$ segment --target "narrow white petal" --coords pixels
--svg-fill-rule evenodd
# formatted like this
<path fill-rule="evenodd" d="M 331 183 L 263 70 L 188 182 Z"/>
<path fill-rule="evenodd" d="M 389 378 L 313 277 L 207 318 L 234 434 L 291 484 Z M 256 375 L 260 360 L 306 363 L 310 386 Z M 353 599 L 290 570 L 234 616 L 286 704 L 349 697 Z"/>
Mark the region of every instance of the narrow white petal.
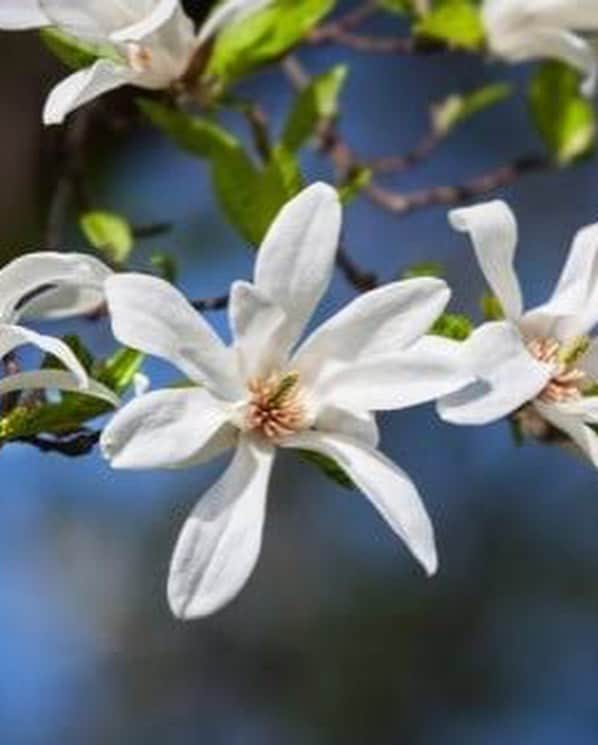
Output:
<path fill-rule="evenodd" d="M 360 410 L 395 410 L 409 407 L 435 400 L 468 384 L 473 378 L 472 373 L 464 366 L 459 343 L 430 335 L 421 339 L 407 349 L 385 356 L 380 355 L 342 368 L 325 379 L 319 379 L 313 390 L 317 400 L 343 407 Z"/>
<path fill-rule="evenodd" d="M 226 0 L 218 5 L 208 18 L 201 28 L 198 37 L 198 43 L 202 43 L 226 26 L 240 20 L 247 15 L 260 9 L 266 6 L 272 0 Z"/>
<path fill-rule="evenodd" d="M 585 372 L 593 382 L 598 382 L 598 338 L 592 339 L 586 352 L 578 362 L 577 367 Z"/>
<path fill-rule="evenodd" d="M 149 11 L 130 25 L 122 27 L 110 34 L 111 41 L 119 43 L 122 42 L 133 42 L 140 41 L 154 33 L 174 19 L 175 24 L 179 20 L 175 17 L 177 13 L 181 11 L 180 0 L 157 0 Z"/>
<path fill-rule="evenodd" d="M 418 278 L 390 284 L 360 296 L 316 330 L 299 349 L 292 362 L 293 369 L 300 370 L 303 382 L 311 385 L 317 380 L 324 379 L 334 374 L 344 367 L 357 365 L 379 355 L 390 355 L 403 349 L 427 332 L 447 305 L 450 297 L 450 290 L 444 281 L 433 278 Z"/>
<path fill-rule="evenodd" d="M 43 120 L 46 125 L 61 124 L 68 114 L 88 102 L 107 92 L 137 81 L 138 74 L 124 65 L 120 65 L 102 58 L 89 67 L 74 73 L 57 85 L 51 92 L 44 107 Z"/>
<path fill-rule="evenodd" d="M 132 2 L 125 0 L 38 0 L 40 6 L 51 23 L 79 39 L 101 42 L 108 41 L 110 34 L 120 28 L 130 25 L 148 13 L 157 0 L 136 0 Z"/>
<path fill-rule="evenodd" d="M 283 368 L 287 360 L 285 344 L 287 318 L 285 312 L 277 305 L 273 303 L 254 285 L 238 280 L 231 287 L 229 306 L 229 318 L 235 346 L 239 356 L 241 370 L 245 378 L 249 378 Z"/>
<path fill-rule="evenodd" d="M 451 224 L 457 231 L 469 233 L 480 266 L 490 287 L 500 302 L 506 316 L 512 319 L 518 319 L 522 312 L 523 306 L 520 286 L 513 265 L 517 241 L 517 226 L 515 218 L 511 210 L 505 202 L 498 200 L 451 211 L 448 216 Z"/>
<path fill-rule="evenodd" d="M 328 286 L 332 275 L 341 226 L 341 207 L 338 195 L 335 189 L 323 183 L 316 183 L 303 191 L 284 206 L 271 226 L 258 252 L 255 269 L 255 285 L 269 300 L 283 308 L 287 315 L 287 348 L 296 342 Z"/>
<path fill-rule="evenodd" d="M 378 426 L 374 415 L 368 412 L 353 411 L 331 406 L 326 406 L 319 412 L 314 426 L 318 431 L 341 434 L 371 447 L 377 447 L 380 437 Z"/>
<path fill-rule="evenodd" d="M 524 318 L 524 326 L 538 335 L 553 336 L 565 342 L 575 336 L 587 334 L 598 323 L 598 224 L 594 224 L 581 229 L 575 237 L 567 260 L 553 294 L 549 302 L 527 313 Z"/>
<path fill-rule="evenodd" d="M 433 528 L 425 508 L 415 486 L 408 475 L 378 451 L 359 442 L 340 435 L 315 432 L 307 432 L 290 438 L 283 443 L 284 447 L 314 450 L 334 459 L 367 497 L 430 575 L 437 571 L 437 559 Z"/>
<path fill-rule="evenodd" d="M 0 269 L 0 319 L 9 320 L 24 314 L 35 315 L 30 309 L 40 306 L 44 310 L 44 300 L 52 295 L 54 288 L 63 289 L 67 287 L 73 292 L 78 289 L 94 289 L 96 299 L 105 279 L 113 272 L 98 259 L 82 254 L 64 254 L 56 252 L 38 252 L 21 256 Z M 69 312 L 68 302 L 69 296 L 58 295 L 58 306 L 61 310 L 60 317 L 78 314 L 80 308 L 73 306 L 73 313 Z M 50 288 L 40 296 L 33 294 L 45 287 Z M 32 295 L 32 300 L 21 303 L 25 298 Z M 77 295 L 70 295 L 73 302 L 77 299 Z M 15 314 L 18 305 L 20 310 Z"/>
<path fill-rule="evenodd" d="M 27 372 L 6 376 L 0 380 L 0 396 L 8 393 L 26 390 L 40 390 L 49 389 L 76 392 L 83 395 L 87 395 L 102 399 L 116 408 L 121 404 L 118 396 L 104 385 L 90 378 L 83 389 L 80 378 L 69 371 L 47 369 Z"/>
<path fill-rule="evenodd" d="M 506 416 L 537 396 L 550 380 L 550 368 L 538 362 L 529 353 L 517 328 L 508 322 L 486 323 L 476 330 L 468 340 L 463 343 L 464 362 L 478 380 L 463 389 L 440 400 L 438 409 L 440 417 L 455 424 L 485 424 Z"/>
<path fill-rule="evenodd" d="M 0 7 L 0 28 L 8 30 L 22 30 L 43 27 L 49 25 L 50 21 L 41 9 L 38 0 L 2 0 Z"/>
<path fill-rule="evenodd" d="M 42 335 L 20 326 L 0 324 L 0 359 L 19 346 L 31 344 L 45 352 L 52 355 L 62 362 L 65 366 L 78 379 L 80 387 L 83 388 L 87 386 L 88 378 L 87 374 L 69 347 L 62 341 L 54 337 Z"/>
<path fill-rule="evenodd" d="M 248 438 L 242 437 L 232 463 L 222 477 L 201 499 L 187 520 L 179 537 L 171 563 L 168 585 L 168 598 L 173 613 L 183 620 L 207 615 L 220 609 L 234 598 L 246 583 L 256 564 L 261 547 L 265 513 L 267 488 L 274 457 L 273 450 L 253 444 Z"/>
<path fill-rule="evenodd" d="M 31 300 L 24 303 L 19 307 L 18 318 L 57 320 L 78 316 L 87 316 L 92 315 L 101 309 L 104 301 L 104 295 L 103 288 L 90 288 L 70 286 L 65 285 L 42 292 Z"/>
<path fill-rule="evenodd" d="M 238 378 L 234 356 L 205 321 L 177 289 L 161 279 L 139 274 L 121 274 L 110 277 L 105 284 L 106 294 L 114 335 L 123 344 L 139 351 L 165 359 L 176 366 L 195 382 L 203 383 L 221 397 L 235 399 L 241 395 L 241 385 Z"/>
<path fill-rule="evenodd" d="M 134 399 L 118 412 L 104 430 L 101 440 L 102 451 L 114 468 L 139 469 L 173 467 L 185 462 L 199 454 L 205 445 L 216 432 L 229 418 L 229 410 L 203 389 L 194 388 L 155 391 Z"/>
<path fill-rule="evenodd" d="M 594 430 L 586 424 L 582 416 L 568 412 L 566 408 L 562 408 L 557 405 L 548 405 L 540 402 L 536 402 L 535 406 L 543 417 L 559 430 L 569 436 L 573 441 L 591 461 L 594 466 L 598 467 L 598 436 Z"/>

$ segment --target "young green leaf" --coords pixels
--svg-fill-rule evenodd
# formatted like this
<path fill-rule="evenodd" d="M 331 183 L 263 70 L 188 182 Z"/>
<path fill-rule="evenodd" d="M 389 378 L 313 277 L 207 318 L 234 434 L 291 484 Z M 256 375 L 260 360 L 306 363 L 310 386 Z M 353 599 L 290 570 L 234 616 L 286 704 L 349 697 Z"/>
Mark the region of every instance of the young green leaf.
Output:
<path fill-rule="evenodd" d="M 278 58 L 301 41 L 334 6 L 334 0 L 273 0 L 264 10 L 257 12 L 226 28 L 218 36 L 206 72 L 206 77 L 216 77 L 222 85 L 226 86 L 260 66 Z"/>
<path fill-rule="evenodd" d="M 469 51 L 477 51 L 483 47 L 485 39 L 485 34 L 480 12 L 475 0 L 437 0 L 432 9 L 420 18 L 415 27 L 415 32 L 417 36 L 426 41 L 438 42 L 445 44 L 449 47 Z"/>
<path fill-rule="evenodd" d="M 91 65 L 100 58 L 110 59 L 117 63 L 124 63 L 116 54 L 112 46 L 91 43 L 75 38 L 55 27 L 41 29 L 40 34 L 42 41 L 51 52 L 66 66 L 73 69 L 80 69 Z"/>
<path fill-rule="evenodd" d="M 298 94 L 283 131 L 282 140 L 283 145 L 291 151 L 296 151 L 311 137 L 316 133 L 319 124 L 334 119 L 338 113 L 338 100 L 347 77 L 348 68 L 344 65 L 337 65 L 330 70 L 313 78 L 309 84 Z"/>
<path fill-rule="evenodd" d="M 532 79 L 529 91 L 529 103 L 532 119 L 549 152 L 559 164 L 566 165 L 589 154 L 594 146 L 596 134 L 596 117 L 592 102 L 583 97 L 580 91 L 579 74 L 560 62 L 548 62 L 541 66 Z"/>
<path fill-rule="evenodd" d="M 445 313 L 438 319 L 431 329 L 431 333 L 435 335 L 451 339 L 455 341 L 463 341 L 469 337 L 473 330 L 473 325 L 470 319 L 466 315 Z"/>
<path fill-rule="evenodd" d="M 351 479 L 341 467 L 331 458 L 318 452 L 309 450 L 300 450 L 299 452 L 302 459 L 318 468 L 325 476 L 337 484 L 346 489 L 355 489 L 355 485 Z"/>
<path fill-rule="evenodd" d="M 504 83 L 497 83 L 485 86 L 468 93 L 451 95 L 442 101 L 432 106 L 432 124 L 435 134 L 445 137 L 459 125 L 475 115 L 501 102 L 511 95 L 512 87 Z"/>
<path fill-rule="evenodd" d="M 85 236 L 93 248 L 103 255 L 112 263 L 122 265 L 127 261 L 133 248 L 134 242 L 131 227 L 125 219 L 117 214 L 105 211 L 91 211 L 83 214 L 80 218 L 79 224 Z"/>

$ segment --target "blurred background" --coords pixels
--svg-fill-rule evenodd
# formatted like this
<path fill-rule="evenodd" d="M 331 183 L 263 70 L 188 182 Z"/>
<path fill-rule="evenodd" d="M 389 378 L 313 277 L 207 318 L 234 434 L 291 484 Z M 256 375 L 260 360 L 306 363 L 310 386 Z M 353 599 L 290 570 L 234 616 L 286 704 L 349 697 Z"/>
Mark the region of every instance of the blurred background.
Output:
<path fill-rule="evenodd" d="M 184 624 L 171 618 L 164 595 L 169 556 L 187 511 L 226 464 L 224 460 L 182 473 L 113 473 L 97 454 L 70 460 L 14 444 L 0 452 L 0 742 L 4 745 L 329 745 L 592 744 L 598 742 L 598 476 L 587 463 L 558 449 L 532 444 L 516 447 L 505 423 L 477 429 L 450 427 L 436 420 L 432 406 L 382 417 L 383 449 L 408 471 L 420 488 L 437 530 L 441 565 L 438 576 L 429 581 L 359 492 L 345 491 L 286 452 L 278 461 L 271 490 L 264 549 L 255 575 L 234 604 L 210 619 Z M 117 128 L 93 155 L 91 173 L 94 202 L 125 215 L 135 224 L 172 222 L 171 232 L 139 243 L 135 259 L 142 267 L 155 249 L 174 253 L 180 266 L 181 285 L 193 298 L 223 293 L 232 279 L 250 277 L 252 253 L 226 223 L 212 197 L 205 165 L 178 152 L 160 134 L 136 126 Z M 2 260 L 43 245 L 48 203 L 61 165 L 56 131 L 41 129 L 40 114 L 46 92 L 64 73 L 33 34 L 0 35 L 0 251 Z M 346 139 L 364 158 L 409 151 L 425 130 L 429 101 L 495 79 L 521 80 L 527 74 L 469 59 L 368 56 L 333 47 L 300 51 L 301 59 L 312 73 L 344 60 L 352 65 L 340 123 Z M 441 261 L 454 290 L 453 309 L 475 314 L 484 285 L 466 240 L 449 229 L 443 207 L 422 211 L 400 220 L 359 198 L 345 212 L 346 247 L 353 257 L 387 281 L 419 261 Z M 598 219 L 598 172 L 593 159 L 572 169 L 527 175 L 503 193 L 519 215 L 521 237 L 517 263 L 529 306 L 545 298 L 559 273 L 575 229 Z M 428 185 L 455 184 L 540 147 L 528 124 L 524 99 L 515 97 L 469 122 L 425 165 L 401 177 L 385 177 L 386 185 L 406 191 Z M 273 68 L 244 85 L 244 92 L 260 101 L 277 127 L 292 98 L 283 74 Z M 45 327 L 54 333 L 79 332 L 95 350 L 109 352 L 114 345 L 105 322 L 80 321 Z M 339 274 L 318 314 L 323 319 L 355 294 Z M 303 159 L 307 178 L 332 178 L 327 160 L 313 152 Z M 73 221 L 63 247 L 82 251 L 86 246 Z M 147 369 L 155 386 L 168 379 L 172 371 L 150 364 Z M 214 312 L 209 318 L 226 335 L 226 315 Z M 400 25 L 389 17 L 377 28 L 400 32 Z M 128 105 L 119 94 L 108 102 L 117 111 Z"/>

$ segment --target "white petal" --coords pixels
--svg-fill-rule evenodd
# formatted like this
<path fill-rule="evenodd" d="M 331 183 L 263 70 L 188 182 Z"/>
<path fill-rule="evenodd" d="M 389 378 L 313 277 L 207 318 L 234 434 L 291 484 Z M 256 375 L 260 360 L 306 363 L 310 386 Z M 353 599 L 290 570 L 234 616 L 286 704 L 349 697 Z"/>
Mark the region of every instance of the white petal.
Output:
<path fill-rule="evenodd" d="M 578 368 L 586 372 L 590 379 L 595 382 L 598 382 L 598 339 L 595 338 L 591 340 L 590 344 L 586 352 L 579 361 L 577 365 Z"/>
<path fill-rule="evenodd" d="M 42 292 L 31 300 L 20 305 L 18 314 L 20 318 L 32 318 L 52 320 L 58 320 L 71 317 L 92 315 L 101 309 L 104 301 L 104 294 L 103 287 L 95 288 L 78 287 L 65 285 Z"/>
<path fill-rule="evenodd" d="M 300 371 L 304 384 L 310 385 L 316 380 L 322 380 L 336 373 L 342 368 L 359 364 L 378 355 L 390 355 L 407 346 L 427 332 L 447 305 L 450 297 L 450 290 L 444 281 L 433 278 L 422 278 L 393 283 L 360 296 L 316 330 L 299 349 L 292 362 L 293 368 Z"/>
<path fill-rule="evenodd" d="M 46 125 L 61 124 L 68 114 L 88 102 L 107 92 L 137 81 L 137 73 L 124 65 L 119 65 L 102 58 L 89 67 L 74 73 L 57 85 L 51 92 L 44 107 L 43 120 Z"/>
<path fill-rule="evenodd" d="M 524 318 L 524 326 L 538 335 L 553 336 L 562 341 L 570 340 L 574 336 L 587 334 L 598 321 L 598 224 L 593 224 L 579 231 L 575 237 L 568 257 L 552 297 L 549 302 L 527 313 Z"/>
<path fill-rule="evenodd" d="M 178 290 L 161 279 L 139 274 L 121 274 L 110 277 L 105 285 L 114 336 L 123 344 L 139 351 L 165 359 L 176 366 L 195 382 L 203 383 L 223 398 L 237 399 L 242 391 L 235 365 L 234 355 Z"/>
<path fill-rule="evenodd" d="M 232 600 L 244 586 L 255 566 L 260 552 L 265 515 L 266 495 L 273 459 L 273 450 L 252 443 L 243 436 L 231 464 L 219 481 L 203 496 L 185 523 L 172 558 L 168 583 L 168 598 L 173 613 L 179 618 L 188 619 L 207 615 L 216 611 Z"/>
<path fill-rule="evenodd" d="M 2 0 L 0 7 L 0 28 L 8 30 L 22 30 L 43 27 L 49 25 L 50 21 L 41 9 L 37 0 Z"/>
<path fill-rule="evenodd" d="M 208 18 L 201 28 L 198 37 L 198 43 L 202 43 L 226 26 L 240 20 L 247 15 L 260 9 L 268 5 L 271 0 L 226 0 L 218 5 Z"/>
<path fill-rule="evenodd" d="M 88 381 L 88 376 L 76 357 L 68 346 L 60 340 L 50 336 L 41 335 L 35 332 L 20 326 L 0 324 L 0 359 L 17 347 L 30 344 L 55 357 L 63 363 L 67 369 L 71 371 L 78 380 L 81 388 L 86 388 Z"/>
<path fill-rule="evenodd" d="M 34 307 L 40 296 L 36 295 L 32 300 L 20 305 L 23 300 L 44 287 L 63 286 L 98 289 L 102 287 L 104 280 L 113 272 L 100 261 L 93 257 L 82 254 L 63 254 L 56 252 L 38 252 L 22 256 L 12 261 L 0 270 L 0 319 L 5 320 L 15 319 L 15 307 L 20 306 L 17 316 L 29 311 L 32 306 Z M 69 315 L 67 306 L 61 317 Z"/>
<path fill-rule="evenodd" d="M 476 330 L 463 344 L 464 362 L 479 380 L 456 393 L 447 396 L 440 400 L 438 408 L 439 415 L 445 420 L 457 424 L 485 424 L 506 416 L 537 396 L 550 380 L 550 368 L 536 361 L 528 351 L 517 328 L 508 322 L 486 323 Z"/>
<path fill-rule="evenodd" d="M 430 575 L 436 573 L 437 559 L 433 528 L 425 508 L 415 486 L 407 474 L 376 450 L 344 436 L 314 432 L 306 432 L 284 440 L 283 446 L 317 451 L 334 459 L 367 497 Z"/>
<path fill-rule="evenodd" d="M 36 390 L 51 389 L 74 392 L 102 399 L 116 408 L 120 405 L 120 400 L 112 391 L 102 384 L 90 378 L 83 389 L 80 378 L 69 371 L 47 369 L 20 373 L 7 376 L 0 380 L 0 396 L 13 392 L 28 390 Z"/>
<path fill-rule="evenodd" d="M 570 437 L 588 457 L 594 466 L 598 467 L 598 436 L 594 430 L 586 424 L 581 416 L 567 412 L 566 407 L 564 409 L 557 405 L 548 405 L 537 401 L 535 405 L 541 415 L 558 429 Z"/>
<path fill-rule="evenodd" d="M 157 0 L 147 14 L 141 15 L 132 24 L 118 29 L 110 34 L 110 39 L 114 42 L 131 42 L 140 41 L 159 30 L 163 26 L 173 19 L 181 9 L 180 0 Z M 179 19 L 174 19 L 177 24 Z"/>
<path fill-rule="evenodd" d="M 371 447 L 377 447 L 380 438 L 378 426 L 374 415 L 368 412 L 352 411 L 331 406 L 326 406 L 318 413 L 317 420 L 314 426 L 318 431 L 341 434 Z"/>
<path fill-rule="evenodd" d="M 323 295 L 331 279 L 341 226 L 341 209 L 339 197 L 335 189 L 323 183 L 316 183 L 303 191 L 284 206 L 271 226 L 258 252 L 255 269 L 255 285 L 271 301 L 285 310 L 288 318 L 286 335 L 287 347 L 291 347 L 297 340 Z"/>
<path fill-rule="evenodd" d="M 451 211 L 448 216 L 451 224 L 456 230 L 469 233 L 480 266 L 490 287 L 500 302 L 506 317 L 513 319 L 519 318 L 523 307 L 520 287 L 513 265 L 517 241 L 517 226 L 515 218 L 511 210 L 505 202 L 498 200 Z"/>
<path fill-rule="evenodd" d="M 230 411 L 203 389 L 194 388 L 155 391 L 134 399 L 118 412 L 104 430 L 101 440 L 102 451 L 114 468 L 138 469 L 171 467 L 181 464 L 198 455 L 212 436 L 229 418 Z"/>
<path fill-rule="evenodd" d="M 137 0 L 133 2 L 126 0 L 38 0 L 41 7 L 51 23 L 77 38 L 97 42 L 108 41 L 110 34 L 120 28 L 130 25 L 149 12 L 157 0 Z"/>
<path fill-rule="evenodd" d="M 284 311 L 265 297 L 256 286 L 246 282 L 236 281 L 231 288 L 229 307 L 229 318 L 235 346 L 239 356 L 241 370 L 245 378 L 249 378 L 283 368 L 287 360 L 285 343 L 287 318 Z"/>
<path fill-rule="evenodd" d="M 395 410 L 409 407 L 434 400 L 460 388 L 472 380 L 472 374 L 463 364 L 459 343 L 430 335 L 421 339 L 407 349 L 388 356 L 378 356 L 341 369 L 336 373 L 317 383 L 313 390 L 316 400 L 347 408 L 361 410 Z"/>

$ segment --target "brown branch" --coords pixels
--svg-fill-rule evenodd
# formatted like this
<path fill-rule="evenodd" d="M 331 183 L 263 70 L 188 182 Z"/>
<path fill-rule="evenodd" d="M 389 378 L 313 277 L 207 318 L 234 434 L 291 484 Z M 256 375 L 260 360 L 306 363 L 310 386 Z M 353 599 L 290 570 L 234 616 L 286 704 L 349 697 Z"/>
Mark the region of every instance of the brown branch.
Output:
<path fill-rule="evenodd" d="M 82 431 L 70 436 L 64 438 L 35 436 L 21 438 L 17 438 L 13 441 L 29 445 L 44 453 L 55 453 L 70 457 L 79 457 L 88 455 L 99 441 L 102 433 L 98 431 L 82 430 Z"/>
<path fill-rule="evenodd" d="M 443 135 L 434 131 L 430 131 L 425 134 L 417 145 L 409 152 L 404 155 L 389 156 L 385 156 L 368 161 L 367 166 L 373 171 L 380 174 L 397 173 L 401 173 L 411 169 L 431 156 L 436 149 L 445 139 Z"/>
<path fill-rule="evenodd" d="M 361 269 L 350 257 L 343 246 L 339 246 L 336 258 L 336 264 L 347 280 L 353 287 L 361 293 L 364 293 L 376 288 L 378 285 L 378 280 L 375 274 Z"/>
<path fill-rule="evenodd" d="M 199 299 L 192 301 L 191 304 L 195 309 L 201 312 L 212 312 L 227 309 L 229 302 L 229 296 L 227 293 L 222 295 L 211 298 Z"/>
<path fill-rule="evenodd" d="M 337 19 L 319 27 L 320 33 L 343 31 L 351 31 L 359 26 L 380 10 L 380 6 L 378 0 L 368 0 L 356 8 Z"/>
<path fill-rule="evenodd" d="M 404 215 L 417 210 L 439 205 L 450 206 L 456 206 L 485 196 L 499 188 L 507 186 L 513 183 L 526 173 L 548 169 L 552 166 L 550 160 L 543 156 L 530 155 L 519 158 L 511 163 L 500 167 L 476 177 L 460 185 L 448 186 L 438 186 L 403 194 L 390 191 L 376 184 L 371 184 L 363 189 L 372 202 L 397 215 Z"/>

